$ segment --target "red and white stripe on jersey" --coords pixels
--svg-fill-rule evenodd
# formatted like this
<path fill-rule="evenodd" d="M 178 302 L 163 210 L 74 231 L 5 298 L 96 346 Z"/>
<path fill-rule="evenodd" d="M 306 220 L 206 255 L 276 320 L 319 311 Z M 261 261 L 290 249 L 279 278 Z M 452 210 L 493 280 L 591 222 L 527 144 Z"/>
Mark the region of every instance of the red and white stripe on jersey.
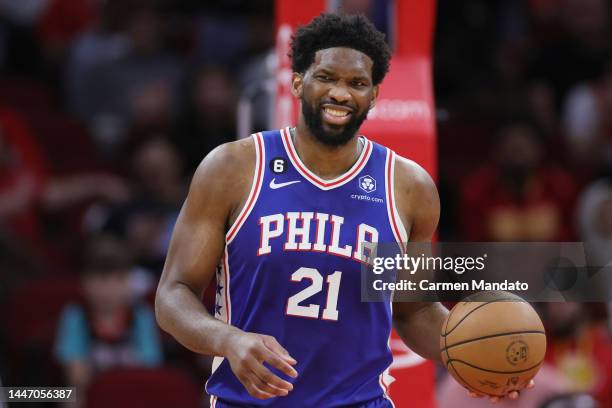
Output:
<path fill-rule="evenodd" d="M 256 162 L 251 189 L 244 206 L 235 221 L 226 234 L 226 245 L 229 245 L 235 237 L 247 218 L 254 206 L 261 189 L 264 173 L 265 153 L 263 136 L 260 132 L 251 137 L 253 137 L 256 148 Z"/>
<path fill-rule="evenodd" d="M 388 215 L 391 227 L 391 228 L 402 253 L 403 255 L 406 250 L 406 245 L 408 241 L 408 235 L 400 216 L 396 206 L 394 185 L 394 181 L 396 154 L 388 148 L 385 166 L 385 183 L 387 199 L 386 202 Z"/>
<path fill-rule="evenodd" d="M 220 276 L 219 281 L 223 283 L 224 287 L 223 288 L 221 294 L 222 299 L 221 306 L 225 308 L 225 323 L 231 324 L 231 309 L 230 284 L 230 275 L 228 257 L 228 251 L 226 245 L 222 259 L 221 278 Z"/>
<path fill-rule="evenodd" d="M 216 305 L 221 306 L 221 315 L 215 313 L 215 317 L 231 325 L 230 273 L 228 258 L 228 246 L 235 237 L 247 218 L 254 206 L 261 189 L 264 173 L 265 151 L 264 147 L 263 136 L 260 132 L 252 136 L 255 144 L 256 158 L 252 184 L 246 203 L 238 215 L 234 223 L 227 232 L 225 239 L 226 243 L 223 256 L 221 262 L 221 274 L 217 278 L 217 285 L 221 284 L 223 287 L 221 291 L 217 296 Z M 212 372 L 215 372 L 225 358 L 216 356 L 213 359 Z M 216 400 L 216 396 L 211 396 L 211 406 L 215 407 Z"/>
<path fill-rule="evenodd" d="M 373 149 L 372 142 L 362 136 L 360 136 L 364 142 L 364 147 L 357 161 L 347 172 L 332 180 L 324 180 L 308 169 L 303 163 L 299 157 L 293 143 L 288 127 L 281 130 L 282 140 L 286 151 L 293 165 L 300 174 L 314 185 L 323 190 L 329 190 L 343 185 L 347 183 L 363 170 L 368 161 Z"/>
<path fill-rule="evenodd" d="M 220 276 L 217 276 L 217 285 L 221 284 L 223 286 L 221 291 L 217 295 L 215 305 L 221 306 L 221 310 L 223 310 L 219 316 L 215 310 L 215 317 L 218 319 L 223 321 L 228 324 L 231 324 L 231 308 L 230 285 L 230 276 L 227 245 L 226 245 L 221 262 L 221 272 Z M 224 360 L 224 357 L 214 356 L 212 364 L 211 374 L 214 373 Z M 208 382 L 206 382 L 205 389 Z M 211 404 L 213 402 L 211 398 Z"/>
<path fill-rule="evenodd" d="M 389 387 L 391 383 L 395 380 L 388 372 L 388 369 L 383 372 L 383 373 L 379 375 L 379 383 L 383 391 L 383 397 L 387 399 L 391 404 L 393 408 L 395 408 L 395 406 L 389 394 Z"/>

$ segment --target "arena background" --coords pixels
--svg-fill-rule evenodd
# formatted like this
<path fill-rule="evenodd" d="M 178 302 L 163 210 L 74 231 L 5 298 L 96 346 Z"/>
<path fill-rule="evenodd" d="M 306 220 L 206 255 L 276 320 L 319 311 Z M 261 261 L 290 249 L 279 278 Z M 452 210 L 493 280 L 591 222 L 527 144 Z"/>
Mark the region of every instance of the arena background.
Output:
<path fill-rule="evenodd" d="M 440 241 L 585 241 L 594 244 L 604 265 L 612 260 L 612 4 L 606 0 L 438 0 L 338 0 L 302 2 L 287 0 L 180 0 L 0 0 L 0 341 L 0 378 L 4 386 L 78 386 L 80 407 L 207 406 L 203 388 L 212 360 L 188 352 L 157 328 L 152 315 L 152 301 L 173 224 L 196 165 L 215 146 L 258 130 L 288 124 L 296 109 L 286 90 L 288 60 L 285 56 L 291 30 L 323 10 L 365 14 L 387 35 L 395 55 L 391 72 L 382 89 L 379 105 L 362 132 L 422 164 L 437 178 L 442 202 Z M 509 407 L 612 407 L 612 342 L 607 304 L 536 304 L 547 327 L 550 347 L 535 388 Z M 419 359 L 395 341 L 392 394 L 398 407 L 481 407 L 488 403 L 469 399 L 441 368 Z M 203 299 L 212 308 L 213 287 Z"/>

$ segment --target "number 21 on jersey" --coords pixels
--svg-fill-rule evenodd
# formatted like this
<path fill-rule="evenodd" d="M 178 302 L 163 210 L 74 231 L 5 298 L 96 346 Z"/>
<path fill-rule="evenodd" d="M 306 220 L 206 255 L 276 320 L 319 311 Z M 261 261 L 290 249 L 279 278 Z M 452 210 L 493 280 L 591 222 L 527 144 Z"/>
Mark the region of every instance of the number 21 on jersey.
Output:
<path fill-rule="evenodd" d="M 287 302 L 286 314 L 292 316 L 304 317 L 309 318 L 318 319 L 320 314 L 320 305 L 312 303 L 308 305 L 300 305 L 300 303 L 305 301 L 309 298 L 323 290 L 323 277 L 317 269 L 305 267 L 301 267 L 291 275 L 291 281 L 295 282 L 299 282 L 305 279 L 310 279 L 312 284 L 289 298 Z M 338 321 L 338 312 L 337 308 L 338 296 L 342 272 L 336 271 L 332 274 L 327 276 L 327 300 L 321 316 L 322 320 L 327 320 Z"/>

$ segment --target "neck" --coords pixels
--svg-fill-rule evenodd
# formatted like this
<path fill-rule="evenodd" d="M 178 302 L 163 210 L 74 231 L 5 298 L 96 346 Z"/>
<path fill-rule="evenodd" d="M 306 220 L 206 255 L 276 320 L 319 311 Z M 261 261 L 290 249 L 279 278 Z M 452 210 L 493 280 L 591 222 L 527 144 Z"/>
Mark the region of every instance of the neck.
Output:
<path fill-rule="evenodd" d="M 329 146 L 319 141 L 312 133 L 301 117 L 295 129 L 293 141 L 295 148 L 300 159 L 308 169 L 323 179 L 333 179 L 349 170 L 357 160 L 362 150 L 362 145 L 357 137 L 353 137 L 350 141 L 343 145 L 339 146 Z"/>

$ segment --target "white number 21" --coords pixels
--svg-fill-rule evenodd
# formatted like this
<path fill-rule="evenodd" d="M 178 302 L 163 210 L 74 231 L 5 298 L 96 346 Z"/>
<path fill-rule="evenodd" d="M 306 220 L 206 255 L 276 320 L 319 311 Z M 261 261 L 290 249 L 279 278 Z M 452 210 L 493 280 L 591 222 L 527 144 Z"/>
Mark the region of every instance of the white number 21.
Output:
<path fill-rule="evenodd" d="M 295 282 L 299 282 L 305 279 L 310 279 L 312 283 L 306 288 L 289 298 L 287 302 L 286 314 L 288 315 L 318 319 L 319 315 L 320 305 L 316 304 L 302 305 L 298 304 L 323 290 L 323 277 L 317 269 L 305 267 L 301 267 L 291 275 L 291 281 Z M 328 289 L 326 304 L 321 318 L 325 320 L 338 320 L 338 312 L 337 308 L 338 296 L 342 272 L 336 271 L 332 274 L 327 276 Z"/>

